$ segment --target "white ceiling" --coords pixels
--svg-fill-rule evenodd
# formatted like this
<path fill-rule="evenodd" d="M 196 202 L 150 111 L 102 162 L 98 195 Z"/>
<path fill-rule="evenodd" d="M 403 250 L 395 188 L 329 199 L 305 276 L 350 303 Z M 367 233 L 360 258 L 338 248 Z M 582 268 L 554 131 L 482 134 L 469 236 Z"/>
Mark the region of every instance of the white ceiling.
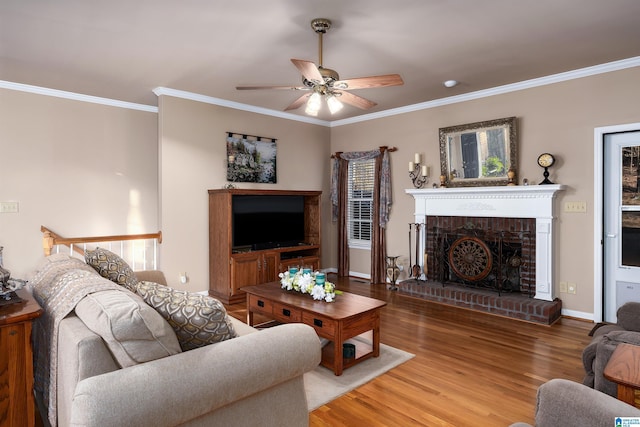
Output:
<path fill-rule="evenodd" d="M 203 0 L 0 0 L 0 80 L 149 105 L 158 105 L 153 88 L 164 87 L 280 111 L 301 95 L 297 91 L 236 91 L 238 85 L 300 85 L 300 75 L 289 59 L 294 58 L 318 61 L 318 37 L 310 28 L 311 18 L 330 18 L 334 25 L 324 37 L 324 66 L 339 71 L 341 79 L 395 73 L 402 75 L 404 86 L 352 91 L 379 104 L 367 112 L 348 106 L 331 119 L 343 119 L 363 114 L 396 108 L 619 60 L 640 56 L 640 0 L 241 0 L 225 1 Z M 451 78 L 461 83 L 449 90 L 441 83 Z M 304 115 L 304 107 L 291 113 Z M 321 113 L 320 120 L 330 117 Z"/>

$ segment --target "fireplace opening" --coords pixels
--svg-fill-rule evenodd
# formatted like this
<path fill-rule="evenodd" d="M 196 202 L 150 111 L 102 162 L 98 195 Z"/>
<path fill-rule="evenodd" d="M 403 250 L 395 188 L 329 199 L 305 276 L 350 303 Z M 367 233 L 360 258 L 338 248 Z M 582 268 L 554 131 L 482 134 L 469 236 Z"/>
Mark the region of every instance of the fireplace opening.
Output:
<path fill-rule="evenodd" d="M 441 283 L 446 286 L 447 283 L 492 290 L 501 293 L 521 293 L 529 297 L 535 296 L 535 221 L 526 219 L 459 217 L 427 217 L 426 272 L 427 279 Z"/>
<path fill-rule="evenodd" d="M 531 260 L 522 256 L 522 240 L 531 238 L 528 232 L 513 233 L 506 231 L 500 231 L 496 232 L 476 229 L 471 222 L 463 227 L 457 230 L 436 231 L 435 235 L 436 243 L 436 273 L 437 281 L 444 283 L 450 282 L 472 287 L 486 288 L 499 292 L 515 292 L 520 293 L 522 289 L 521 272 L 527 268 Z M 524 290 L 531 296 L 529 286 Z"/>

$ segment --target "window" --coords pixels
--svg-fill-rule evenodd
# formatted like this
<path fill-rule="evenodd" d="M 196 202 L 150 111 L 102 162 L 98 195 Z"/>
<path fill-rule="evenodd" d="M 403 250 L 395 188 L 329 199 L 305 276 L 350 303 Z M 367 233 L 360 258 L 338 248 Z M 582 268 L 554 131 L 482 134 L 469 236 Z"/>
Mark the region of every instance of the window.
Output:
<path fill-rule="evenodd" d="M 357 248 L 370 249 L 372 234 L 373 202 L 373 197 L 375 169 L 375 159 L 368 160 L 350 161 L 348 169 L 348 204 L 347 217 L 348 239 L 349 247 Z"/>

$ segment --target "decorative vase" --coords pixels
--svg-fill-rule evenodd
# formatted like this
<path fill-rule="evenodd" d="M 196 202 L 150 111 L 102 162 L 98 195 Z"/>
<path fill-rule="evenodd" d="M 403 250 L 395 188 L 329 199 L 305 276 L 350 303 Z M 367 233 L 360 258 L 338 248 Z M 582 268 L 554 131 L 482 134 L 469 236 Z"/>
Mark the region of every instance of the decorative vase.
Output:
<path fill-rule="evenodd" d="M 7 283 L 10 277 L 10 272 L 4 268 L 3 267 L 3 257 L 2 253 L 4 247 L 0 246 L 0 287 L 5 286 Z"/>
<path fill-rule="evenodd" d="M 393 290 L 398 290 L 396 282 L 400 274 L 400 269 L 397 264 L 397 260 L 400 256 L 387 256 L 386 264 L 386 269 L 387 277 L 390 282 L 388 289 Z"/>
<path fill-rule="evenodd" d="M 516 177 L 515 179 L 516 174 L 515 170 L 511 168 L 510 168 L 507 173 L 508 181 L 508 186 L 515 186 L 516 184 Z"/>
<path fill-rule="evenodd" d="M 326 279 L 325 273 L 321 272 L 317 272 L 315 276 L 315 284 L 318 286 L 324 286 Z"/>

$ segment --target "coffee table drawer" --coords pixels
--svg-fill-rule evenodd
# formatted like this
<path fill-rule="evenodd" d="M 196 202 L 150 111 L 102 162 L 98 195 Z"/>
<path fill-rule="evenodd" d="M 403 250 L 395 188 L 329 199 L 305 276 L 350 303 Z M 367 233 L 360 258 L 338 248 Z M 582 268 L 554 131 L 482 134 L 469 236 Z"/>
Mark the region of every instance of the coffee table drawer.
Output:
<path fill-rule="evenodd" d="M 249 295 L 249 305 L 248 309 L 253 312 L 258 312 L 271 315 L 273 312 L 273 301 L 259 297 L 254 295 Z"/>
<path fill-rule="evenodd" d="M 327 338 L 331 338 L 335 336 L 336 328 L 336 321 L 321 315 L 303 312 L 302 317 L 302 322 L 311 326 L 321 335 Z"/>
<path fill-rule="evenodd" d="M 301 310 L 293 308 L 289 306 L 274 302 L 273 305 L 273 317 L 277 320 L 287 323 L 294 322 L 301 322 L 302 318 L 302 314 Z"/>

